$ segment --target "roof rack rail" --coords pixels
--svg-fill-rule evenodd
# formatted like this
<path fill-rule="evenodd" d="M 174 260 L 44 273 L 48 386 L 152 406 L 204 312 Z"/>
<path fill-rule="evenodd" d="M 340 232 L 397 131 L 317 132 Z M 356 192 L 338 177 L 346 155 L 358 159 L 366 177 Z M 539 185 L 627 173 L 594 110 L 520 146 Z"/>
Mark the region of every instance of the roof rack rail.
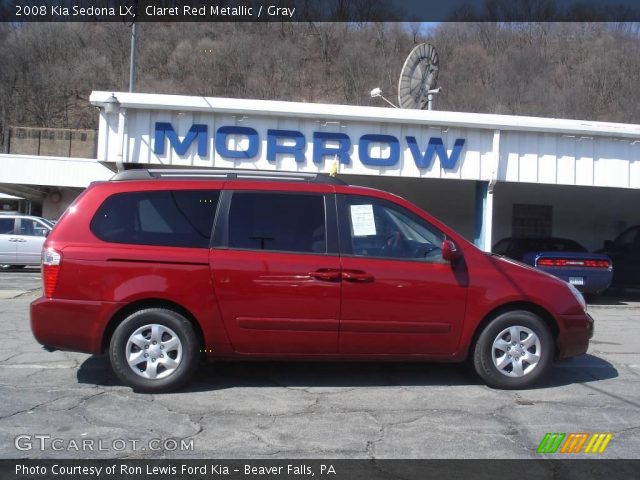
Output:
<path fill-rule="evenodd" d="M 159 179 L 200 179 L 204 178 L 219 179 L 261 180 L 300 181 L 314 183 L 323 183 L 343 185 L 348 185 L 342 180 L 327 174 L 319 173 L 293 172 L 249 170 L 226 170 L 204 169 L 131 169 L 118 173 L 111 178 L 110 181 L 144 180 Z"/>

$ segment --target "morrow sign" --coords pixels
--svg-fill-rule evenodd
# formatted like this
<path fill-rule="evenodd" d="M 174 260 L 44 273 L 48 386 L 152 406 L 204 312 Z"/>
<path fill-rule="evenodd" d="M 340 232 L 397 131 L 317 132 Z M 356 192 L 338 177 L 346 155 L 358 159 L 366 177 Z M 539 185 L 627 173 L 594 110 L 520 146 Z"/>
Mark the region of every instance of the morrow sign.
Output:
<path fill-rule="evenodd" d="M 194 143 L 198 157 L 207 157 L 209 145 L 209 130 L 207 124 L 193 124 L 181 141 L 170 122 L 155 122 L 153 153 L 160 156 L 165 155 L 167 144 L 177 155 L 185 155 Z M 214 143 L 216 152 L 222 157 L 239 160 L 246 159 L 253 159 L 259 154 L 260 136 L 254 128 L 242 126 L 221 126 L 214 133 Z M 437 155 L 443 169 L 453 169 L 457 167 L 465 142 L 463 138 L 456 139 L 449 155 L 441 137 L 430 137 L 426 145 L 420 145 L 414 136 L 405 136 L 403 140 L 410 152 L 415 165 L 421 169 L 430 169 Z M 363 134 L 358 140 L 358 159 L 364 165 L 372 167 L 391 167 L 399 164 L 401 153 L 401 140 L 393 135 L 379 134 Z M 320 166 L 326 159 L 337 160 L 342 164 L 349 165 L 351 161 L 352 140 L 346 133 L 326 132 L 313 132 L 311 140 L 312 148 L 312 162 Z M 302 164 L 306 162 L 307 139 L 302 132 L 294 130 L 268 129 L 266 137 L 266 159 L 271 162 L 275 162 L 278 155 L 288 155 L 293 157 L 297 163 Z M 241 149 L 230 149 L 228 141 L 230 137 L 246 139 Z M 387 152 L 385 157 L 373 157 L 370 152 L 374 145 Z"/>

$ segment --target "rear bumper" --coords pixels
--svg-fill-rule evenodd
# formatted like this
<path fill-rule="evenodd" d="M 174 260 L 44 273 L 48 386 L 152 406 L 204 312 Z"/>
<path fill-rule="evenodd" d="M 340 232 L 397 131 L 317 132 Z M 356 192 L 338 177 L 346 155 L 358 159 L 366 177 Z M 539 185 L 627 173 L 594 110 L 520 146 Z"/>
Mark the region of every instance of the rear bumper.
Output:
<path fill-rule="evenodd" d="M 94 353 L 102 353 L 102 338 L 108 321 L 121 305 L 117 303 L 79 301 L 47 298 L 41 297 L 30 304 L 30 320 L 32 332 L 37 341 L 48 348 Z"/>
<path fill-rule="evenodd" d="M 589 345 L 589 341 L 592 337 L 594 332 L 594 322 L 591 316 L 585 312 L 584 314 L 559 316 L 558 320 L 560 324 L 560 333 L 558 337 L 557 352 L 557 358 L 560 360 L 580 355 L 586 353 Z"/>
<path fill-rule="evenodd" d="M 536 267 L 540 270 L 555 276 L 569 283 L 571 278 L 583 278 L 584 285 L 573 285 L 580 291 L 586 293 L 600 293 L 607 289 L 611 284 L 613 277 L 613 271 L 605 269 L 574 269 L 547 267 Z"/>

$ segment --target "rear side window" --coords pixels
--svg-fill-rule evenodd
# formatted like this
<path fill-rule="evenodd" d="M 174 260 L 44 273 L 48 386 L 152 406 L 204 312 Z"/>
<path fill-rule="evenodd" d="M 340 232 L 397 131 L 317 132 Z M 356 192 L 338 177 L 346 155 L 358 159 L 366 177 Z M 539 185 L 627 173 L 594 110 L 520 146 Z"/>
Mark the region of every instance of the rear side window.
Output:
<path fill-rule="evenodd" d="M 112 195 L 102 204 L 91 222 L 91 230 L 100 239 L 108 242 L 147 245 L 208 248 L 210 237 L 220 192 L 215 190 L 177 190 L 175 191 L 158 191 L 130 192 Z"/>
<path fill-rule="evenodd" d="M 258 250 L 315 253 L 326 253 L 325 214 L 324 197 L 320 195 L 276 193 L 235 192 L 232 197 L 229 215 L 229 240 L 228 244 L 230 248 Z"/>
<path fill-rule="evenodd" d="M 522 249 L 526 252 L 552 251 L 553 252 L 587 252 L 586 248 L 582 246 L 578 243 L 572 240 L 553 238 L 547 238 L 545 239 L 527 239 L 522 241 Z"/>
<path fill-rule="evenodd" d="M 587 252 L 587 249 L 581 245 L 577 242 L 572 240 L 562 239 L 552 239 L 551 245 L 551 249 L 554 251 L 580 252 Z"/>
<path fill-rule="evenodd" d="M 12 218 L 0 218 L 0 234 L 13 234 L 14 232 L 14 228 L 15 220 Z"/>

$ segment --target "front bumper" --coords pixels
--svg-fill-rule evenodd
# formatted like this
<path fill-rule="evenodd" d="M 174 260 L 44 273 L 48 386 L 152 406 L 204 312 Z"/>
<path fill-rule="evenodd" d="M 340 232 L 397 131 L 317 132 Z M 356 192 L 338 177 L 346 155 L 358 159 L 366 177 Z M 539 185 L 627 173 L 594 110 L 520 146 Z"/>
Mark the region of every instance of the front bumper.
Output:
<path fill-rule="evenodd" d="M 588 351 L 589 341 L 593 336 L 594 332 L 594 320 L 586 311 L 582 314 L 576 315 L 563 315 L 558 318 L 560 330 L 557 347 L 557 358 L 560 360 L 584 354 Z"/>

